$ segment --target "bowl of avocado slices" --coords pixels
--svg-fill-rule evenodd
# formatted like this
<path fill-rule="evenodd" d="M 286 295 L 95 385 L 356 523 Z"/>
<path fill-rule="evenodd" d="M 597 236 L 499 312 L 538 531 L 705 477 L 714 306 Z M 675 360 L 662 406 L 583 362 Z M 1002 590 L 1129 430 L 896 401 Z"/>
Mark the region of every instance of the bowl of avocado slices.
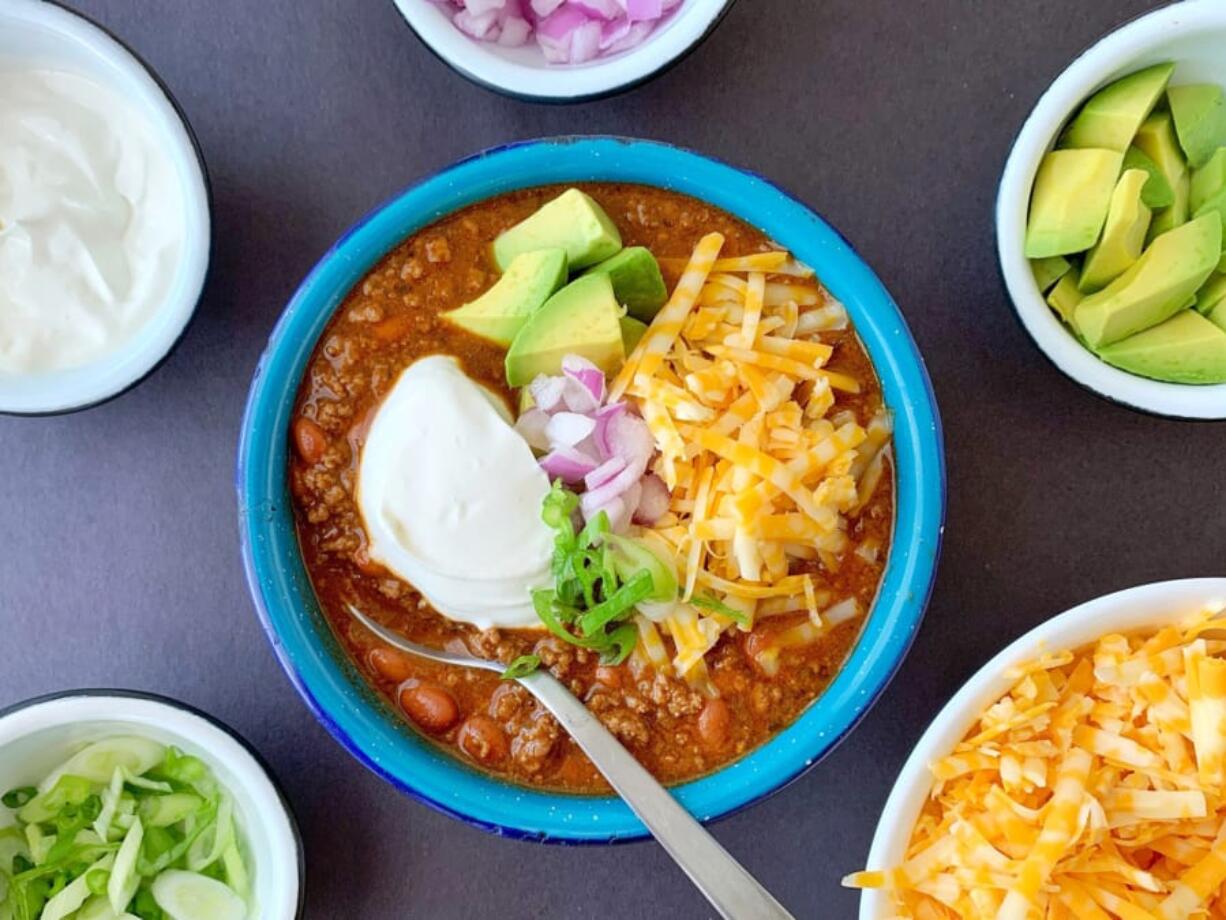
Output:
<path fill-rule="evenodd" d="M 1022 129 L 1007 162 L 997 199 L 997 245 L 1004 279 L 1022 324 L 1043 352 L 1066 374 L 1100 396 L 1136 409 L 1170 417 L 1209 420 L 1226 419 L 1226 52 L 1226 5 L 1216 0 L 1185 0 L 1140 17 L 1100 40 L 1069 66 L 1039 100 Z"/>

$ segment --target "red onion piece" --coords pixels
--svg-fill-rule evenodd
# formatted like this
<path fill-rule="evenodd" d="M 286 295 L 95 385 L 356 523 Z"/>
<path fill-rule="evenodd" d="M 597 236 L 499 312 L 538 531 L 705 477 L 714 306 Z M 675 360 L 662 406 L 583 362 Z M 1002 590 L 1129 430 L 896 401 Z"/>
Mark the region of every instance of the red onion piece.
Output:
<path fill-rule="evenodd" d="M 536 407 L 546 412 L 553 412 L 561 402 L 565 385 L 565 378 L 553 377 L 542 374 L 536 377 L 529 385 L 529 392 Z"/>
<path fill-rule="evenodd" d="M 551 480 L 559 478 L 570 485 L 581 482 L 585 476 L 596 468 L 597 461 L 575 448 L 558 447 L 541 459 L 540 464 Z"/>
<path fill-rule="evenodd" d="M 570 0 L 570 2 L 582 8 L 589 14 L 607 21 L 615 19 L 622 14 L 623 10 L 617 0 Z"/>
<path fill-rule="evenodd" d="M 629 524 L 631 516 L 630 510 L 623 499 L 616 497 L 603 504 L 599 504 L 589 501 L 586 497 L 592 493 L 585 493 L 581 498 L 581 508 L 585 522 L 589 521 L 602 511 L 608 516 L 611 530 L 616 533 L 624 532 Z"/>
<path fill-rule="evenodd" d="M 568 376 L 562 376 L 562 400 L 565 406 L 569 411 L 587 414 L 593 413 L 599 408 L 600 402 L 584 384 Z"/>
<path fill-rule="evenodd" d="M 531 0 L 530 5 L 532 11 L 538 17 L 543 18 L 548 16 L 561 6 L 564 0 Z"/>
<path fill-rule="evenodd" d="M 549 414 L 538 408 L 532 408 L 523 413 L 515 423 L 515 429 L 527 442 L 533 448 L 544 452 L 550 448 L 550 443 L 546 433 L 546 428 L 551 418 Z"/>
<path fill-rule="evenodd" d="M 603 402 L 605 395 L 605 373 L 591 361 L 578 355 L 569 354 L 563 357 L 561 364 L 563 375 L 580 383 L 588 390 L 598 405 Z"/>
<path fill-rule="evenodd" d="M 471 37 L 480 40 L 495 40 L 498 36 L 498 10 L 491 10 L 476 15 L 465 9 L 455 14 L 453 21 L 460 30 Z"/>
<path fill-rule="evenodd" d="M 507 4 L 507 0 L 463 0 L 462 7 L 470 14 L 475 17 L 481 16 L 486 13 L 492 11 L 503 11 Z"/>
<path fill-rule="evenodd" d="M 497 41 L 500 46 L 520 46 L 526 43 L 530 37 L 532 28 L 530 24 L 526 19 L 518 17 L 508 17 L 503 23 L 501 33 Z"/>
<path fill-rule="evenodd" d="M 623 414 L 610 421 L 606 434 L 606 438 L 612 455 L 618 456 L 626 460 L 628 469 L 633 471 L 632 481 L 637 480 L 645 471 L 654 449 L 654 440 L 645 422 L 636 416 Z"/>
<path fill-rule="evenodd" d="M 555 448 L 562 447 L 575 447 L 594 432 L 596 421 L 587 415 L 570 412 L 558 412 L 548 419 L 544 432 L 550 446 Z"/>
<path fill-rule="evenodd" d="M 628 19 L 634 22 L 643 21 L 653 21 L 660 18 L 664 11 L 662 0 L 624 0 L 624 7 Z"/>
<path fill-rule="evenodd" d="M 606 54 L 616 54 L 636 46 L 649 36 L 655 27 L 655 21 L 642 21 L 631 24 L 625 35 L 610 43 L 606 48 L 602 49 Z"/>
<path fill-rule="evenodd" d="M 596 426 L 592 437 L 602 457 L 609 457 L 614 454 L 608 440 L 608 428 L 613 419 L 618 417 L 626 412 L 627 406 L 624 402 L 617 402 L 602 407 L 595 413 Z"/>
<path fill-rule="evenodd" d="M 641 495 L 633 516 L 634 523 L 649 525 L 653 524 L 663 516 L 668 510 L 670 502 L 670 495 L 664 482 L 654 474 L 647 474 L 640 480 L 641 490 Z"/>
<path fill-rule="evenodd" d="M 602 506 L 607 504 L 615 498 L 621 498 L 631 487 L 637 483 L 642 474 L 642 469 L 636 469 L 632 466 L 626 466 L 622 471 L 598 487 L 585 492 L 583 498 L 592 506 Z"/>
<path fill-rule="evenodd" d="M 626 461 L 619 457 L 611 457 L 584 477 L 584 483 L 587 489 L 595 489 L 601 487 L 623 471 L 626 467 Z"/>

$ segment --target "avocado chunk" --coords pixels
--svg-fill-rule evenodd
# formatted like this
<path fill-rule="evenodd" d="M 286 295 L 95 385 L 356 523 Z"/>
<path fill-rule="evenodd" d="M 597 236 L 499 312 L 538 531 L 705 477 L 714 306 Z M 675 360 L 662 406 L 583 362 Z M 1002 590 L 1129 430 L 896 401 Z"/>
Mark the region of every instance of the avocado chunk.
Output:
<path fill-rule="evenodd" d="M 1126 171 L 1132 169 L 1144 169 L 1149 177 L 1142 193 L 1142 203 L 1152 209 L 1169 207 L 1174 201 L 1174 192 L 1167 178 L 1152 159 L 1139 148 L 1134 145 L 1129 147 L 1125 154 L 1122 169 Z"/>
<path fill-rule="evenodd" d="M 1169 112 L 1164 111 L 1154 113 L 1143 123 L 1133 143 L 1156 164 L 1172 189 L 1173 197 L 1171 204 L 1155 212 L 1148 235 L 1150 241 L 1162 234 L 1186 222 L 1190 213 L 1189 205 L 1190 187 L 1188 168 L 1175 135 L 1174 125 Z"/>
<path fill-rule="evenodd" d="M 1101 239 L 1087 254 L 1080 278 L 1080 289 L 1087 294 L 1100 290 L 1129 268 L 1140 257 L 1153 212 L 1142 203 L 1142 191 L 1149 177 L 1143 170 L 1125 171 L 1119 181 L 1113 194 Z"/>
<path fill-rule="evenodd" d="M 1198 292 L 1195 305 L 1196 309 L 1203 315 L 1207 316 L 1213 313 L 1216 308 L 1226 301 L 1226 274 L 1215 271 Z"/>
<path fill-rule="evenodd" d="M 1217 305 L 1214 309 L 1208 316 L 1209 321 L 1226 332 L 1226 300 Z"/>
<path fill-rule="evenodd" d="M 498 236 L 493 243 L 494 260 L 500 271 L 505 271 L 517 255 L 544 248 L 563 248 L 566 252 L 571 271 L 588 267 L 612 256 L 621 249 L 621 239 L 617 228 L 599 205 L 589 196 L 577 189 L 572 188 L 539 208 L 535 213 Z"/>
<path fill-rule="evenodd" d="M 1174 63 L 1162 63 L 1126 76 L 1108 85 L 1089 98 L 1071 124 L 1062 140 L 1062 146 L 1073 148 L 1103 148 L 1123 153 L 1129 146 L 1140 125 L 1150 113 L 1161 96 L 1175 68 Z"/>
<path fill-rule="evenodd" d="M 1057 282 L 1067 274 L 1071 267 L 1071 263 L 1061 255 L 1043 259 L 1031 260 L 1031 268 L 1037 285 L 1041 293 L 1045 294 L 1055 286 Z"/>
<path fill-rule="evenodd" d="M 1063 276 L 1047 296 L 1047 303 L 1061 318 L 1064 322 L 1072 326 L 1074 321 L 1074 313 L 1077 305 L 1085 298 L 1079 287 L 1079 271 L 1071 265 L 1070 270 Z"/>
<path fill-rule="evenodd" d="M 1188 223 L 1166 233 L 1153 242 L 1130 268 L 1104 289 L 1086 298 L 1075 308 L 1075 326 L 1091 348 L 1100 349 L 1163 322 L 1181 309 L 1208 278 L 1221 255 L 1222 227 L 1216 216 L 1208 216 Z"/>
<path fill-rule="evenodd" d="M 1210 215 L 1215 215 L 1222 222 L 1224 235 L 1226 232 L 1226 188 L 1223 188 L 1214 196 L 1202 204 L 1194 213 L 1194 217 L 1198 218 Z"/>
<path fill-rule="evenodd" d="M 1206 203 L 1226 189 L 1226 147 L 1219 147 L 1207 163 L 1202 167 L 1193 171 L 1191 178 L 1190 193 L 1190 207 L 1193 212 L 1197 211 Z"/>
<path fill-rule="evenodd" d="M 1085 264 L 1081 272 L 1081 292 L 1089 294 L 1100 291 L 1125 272 L 1140 258 L 1141 250 L 1145 248 L 1145 233 L 1149 230 L 1150 218 L 1155 215 L 1141 201 L 1141 192 L 1149 178 L 1143 169 L 1129 169 L 1119 180 L 1111 196 L 1111 207 L 1107 211 L 1107 222 L 1102 229 L 1102 236 L 1085 257 Z"/>
<path fill-rule="evenodd" d="M 1197 168 L 1204 167 L 1219 146 L 1226 146 L 1226 96 L 1220 86 L 1213 84 L 1193 84 L 1168 87 L 1167 96 L 1179 141 L 1191 166 Z"/>
<path fill-rule="evenodd" d="M 590 268 L 587 273 L 602 272 L 609 275 L 616 299 L 627 308 L 630 315 L 648 323 L 668 299 L 668 294 L 657 260 L 647 248 L 640 246 L 624 248 L 615 255 Z"/>
<path fill-rule="evenodd" d="M 1103 149 L 1054 150 L 1045 156 L 1039 167 L 1033 188 L 1024 254 L 1029 258 L 1036 259 L 1085 251 L 1096 243 L 1102 230 L 1122 163 L 1123 154 Z"/>
<path fill-rule="evenodd" d="M 513 387 L 524 386 L 540 374 L 560 375 L 562 358 L 570 353 L 589 359 L 608 374 L 614 372 L 624 361 L 625 355 L 620 322 L 621 310 L 615 298 L 609 277 L 604 274 L 583 275 L 561 289 L 530 317 L 513 340 L 504 359 L 508 384 Z"/>
<path fill-rule="evenodd" d="M 563 249 L 553 248 L 524 253 L 516 257 L 502 276 L 492 287 L 474 301 L 442 314 L 449 321 L 475 334 L 507 347 L 525 323 L 565 282 L 567 277 L 566 253 Z"/>
<path fill-rule="evenodd" d="M 648 330 L 647 324 L 630 316 L 623 316 L 620 321 L 624 351 L 628 357 Z"/>
<path fill-rule="evenodd" d="M 1111 365 L 1140 376 L 1168 382 L 1188 384 L 1212 384 L 1226 382 L 1226 331 L 1193 310 L 1185 310 L 1153 327 L 1100 350 L 1099 356 Z"/>

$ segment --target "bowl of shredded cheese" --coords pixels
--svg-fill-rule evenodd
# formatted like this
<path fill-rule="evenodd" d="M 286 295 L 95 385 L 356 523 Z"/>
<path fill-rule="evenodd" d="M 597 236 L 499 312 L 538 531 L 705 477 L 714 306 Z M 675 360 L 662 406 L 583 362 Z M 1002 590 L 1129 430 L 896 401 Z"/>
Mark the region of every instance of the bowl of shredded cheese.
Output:
<path fill-rule="evenodd" d="M 891 918 L 1114 918 L 1156 920 L 1226 916 L 1226 577 L 1156 583 L 1101 597 L 1055 617 L 1015 641 L 974 675 L 941 711 L 908 758 L 886 804 L 868 858 L 869 869 L 849 875 L 843 883 L 863 890 L 860 920 Z"/>

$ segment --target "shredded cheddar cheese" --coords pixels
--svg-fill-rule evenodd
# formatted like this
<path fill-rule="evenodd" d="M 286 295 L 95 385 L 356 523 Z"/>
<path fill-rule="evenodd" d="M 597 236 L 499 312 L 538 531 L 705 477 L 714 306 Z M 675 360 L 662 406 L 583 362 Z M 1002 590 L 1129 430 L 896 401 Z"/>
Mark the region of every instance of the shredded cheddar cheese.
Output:
<path fill-rule="evenodd" d="M 680 271 L 678 284 L 610 386 L 610 399 L 626 398 L 637 406 L 659 449 L 653 469 L 671 490 L 669 511 L 647 531 L 655 550 L 672 557 L 681 575 L 681 600 L 640 619 L 639 658 L 659 665 L 671 639 L 670 671 L 710 693 L 704 658 L 725 631 L 752 628 L 755 618 L 786 612 L 808 612 L 808 620 L 778 634 L 770 648 L 761 648 L 759 662 L 766 671 L 777 664 L 781 648 L 814 642 L 839 623 L 860 614 L 852 600 L 834 604 L 819 578 L 796 572 L 796 562 L 835 570 L 850 547 L 847 521 L 867 505 L 885 473 L 891 421 L 885 412 L 864 420 L 837 409 L 837 393 L 859 393 L 860 381 L 828 367 L 836 348 L 822 336 L 847 329 L 846 311 L 813 280 L 811 271 L 780 250 L 734 256 L 724 254 L 722 235 L 705 235 Z"/>
<path fill-rule="evenodd" d="M 1226 916 L 1226 777 L 1223 772 L 1226 743 L 1226 660 L 1220 636 L 1226 625 L 1222 606 L 1215 606 L 1182 625 L 1144 636 L 1109 635 L 1081 651 L 1049 654 L 1010 670 L 1013 688 L 984 710 L 964 741 L 930 766 L 935 786 L 914 828 L 903 864 L 892 868 L 854 873 L 843 880 L 850 887 L 888 889 L 898 917 L 938 920 L 1047 920 L 1051 918 L 1101 918 L 1105 920 L 1187 920 Z"/>

